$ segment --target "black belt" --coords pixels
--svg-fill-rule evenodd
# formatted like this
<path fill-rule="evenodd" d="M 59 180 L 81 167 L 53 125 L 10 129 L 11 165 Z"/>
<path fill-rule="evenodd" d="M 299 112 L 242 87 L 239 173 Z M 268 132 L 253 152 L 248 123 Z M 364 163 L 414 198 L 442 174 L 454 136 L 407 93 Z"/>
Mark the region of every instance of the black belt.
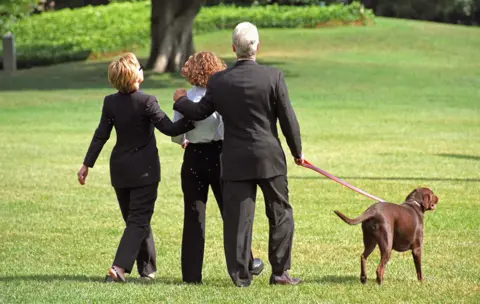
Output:
<path fill-rule="evenodd" d="M 187 147 L 191 145 L 192 146 L 199 146 L 197 147 L 204 146 L 221 145 L 223 142 L 223 140 L 219 140 L 217 141 L 203 142 L 199 143 L 195 143 L 189 142 L 188 146 Z"/>

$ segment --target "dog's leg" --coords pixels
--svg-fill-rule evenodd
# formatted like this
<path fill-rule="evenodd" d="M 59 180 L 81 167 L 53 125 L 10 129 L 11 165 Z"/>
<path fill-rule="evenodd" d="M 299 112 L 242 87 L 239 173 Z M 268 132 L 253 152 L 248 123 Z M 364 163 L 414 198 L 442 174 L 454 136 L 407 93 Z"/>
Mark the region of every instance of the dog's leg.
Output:
<path fill-rule="evenodd" d="M 386 265 L 388 262 L 390 258 L 391 254 L 391 250 L 389 250 L 385 248 L 382 251 L 382 247 L 378 246 L 380 247 L 381 255 L 381 259 L 378 267 L 376 272 L 377 276 L 377 282 L 380 286 L 383 282 L 384 272 Z"/>
<path fill-rule="evenodd" d="M 390 234 L 383 228 L 379 233 L 377 240 L 381 254 L 381 257 L 379 265 L 376 272 L 377 276 L 377 282 L 380 286 L 383 282 L 384 272 L 386 265 L 391 257 L 392 247 L 393 236 Z"/>
<path fill-rule="evenodd" d="M 365 284 L 367 280 L 366 263 L 368 256 L 372 253 L 376 246 L 376 242 L 375 237 L 376 236 L 368 234 L 363 228 L 364 232 L 363 237 L 364 247 L 364 251 L 361 256 L 361 269 L 360 280 L 362 284 Z"/>
<path fill-rule="evenodd" d="M 421 266 L 422 247 L 418 247 L 413 249 L 412 250 L 412 254 L 414 261 L 415 266 L 417 274 L 417 278 L 419 281 L 423 281 Z"/>

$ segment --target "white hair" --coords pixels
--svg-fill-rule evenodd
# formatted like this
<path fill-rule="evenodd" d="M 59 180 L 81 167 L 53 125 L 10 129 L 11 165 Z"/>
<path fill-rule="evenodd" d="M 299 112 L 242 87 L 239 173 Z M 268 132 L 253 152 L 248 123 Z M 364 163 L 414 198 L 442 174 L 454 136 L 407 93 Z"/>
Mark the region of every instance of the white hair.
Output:
<path fill-rule="evenodd" d="M 237 58 L 242 59 L 246 59 L 253 58 L 256 54 L 257 48 L 259 41 L 259 36 L 257 28 L 255 25 L 249 22 L 242 22 L 236 26 L 233 32 L 232 37 L 232 43 L 236 50 Z"/>

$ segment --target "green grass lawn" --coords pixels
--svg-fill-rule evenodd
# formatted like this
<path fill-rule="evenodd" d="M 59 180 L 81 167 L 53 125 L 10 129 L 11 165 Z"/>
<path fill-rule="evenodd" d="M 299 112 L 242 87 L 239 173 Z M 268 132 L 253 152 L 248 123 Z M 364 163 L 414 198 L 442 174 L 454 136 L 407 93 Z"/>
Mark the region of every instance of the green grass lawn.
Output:
<path fill-rule="evenodd" d="M 363 250 L 361 227 L 345 225 L 332 211 L 337 208 L 349 216 L 358 215 L 374 202 L 310 170 L 298 167 L 288 158 L 290 190 L 296 223 L 291 273 L 304 279 L 305 283 L 297 287 L 268 286 L 270 266 L 246 289 L 235 288 L 227 275 L 223 252 L 222 223 L 212 195 L 209 203 L 203 287 L 181 285 L 180 256 L 183 207 L 179 173 L 183 150 L 157 131 L 163 176 L 152 224 L 157 248 L 158 279 L 154 284 L 142 285 L 133 272 L 127 284 L 103 284 L 102 280 L 113 259 L 122 231 L 122 220 L 109 179 L 108 158 L 115 141 L 112 135 L 83 188 L 77 184 L 76 175 L 99 119 L 103 97 L 113 92 L 106 80 L 107 61 L 75 63 L 19 71 L 14 75 L 0 74 L 0 303 L 34 303 L 41 302 L 74 303 L 174 302 L 339 303 L 480 303 L 480 29 L 446 25 L 379 18 L 376 26 L 357 28 L 352 27 L 321 29 L 261 30 L 260 62 L 280 68 L 285 72 L 291 98 L 301 126 L 305 157 L 319 167 L 385 200 L 400 203 L 411 190 L 418 186 L 431 187 L 440 199 L 437 211 L 426 213 L 423 261 L 424 283 L 417 282 L 411 253 L 394 253 L 386 270 L 384 286 L 378 287 L 375 282 L 375 271 L 379 259 L 378 248 L 368 260 L 368 283 L 364 286 L 359 282 L 360 255 Z M 164 110 L 171 114 L 173 90 L 187 84 L 177 75 L 147 75 L 142 89 L 156 96 Z M 218 32 L 195 37 L 197 50 L 213 50 L 231 63 L 230 32 Z M 262 197 L 259 193 L 252 247 L 255 255 L 267 261 L 267 221 Z M 144 50 L 138 53 L 144 61 L 148 51 Z"/>

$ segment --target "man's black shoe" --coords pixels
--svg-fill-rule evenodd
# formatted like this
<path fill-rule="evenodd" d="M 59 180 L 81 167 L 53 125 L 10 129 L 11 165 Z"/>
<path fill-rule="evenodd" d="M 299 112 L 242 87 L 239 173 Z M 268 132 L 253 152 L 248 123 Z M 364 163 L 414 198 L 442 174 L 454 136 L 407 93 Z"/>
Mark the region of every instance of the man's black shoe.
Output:
<path fill-rule="evenodd" d="M 264 264 L 262 260 L 258 258 L 254 258 L 253 261 L 251 271 L 250 269 L 251 274 L 257 276 L 261 274 L 264 268 Z"/>
<path fill-rule="evenodd" d="M 282 275 L 278 276 L 272 274 L 270 278 L 270 282 L 268 282 L 272 285 L 297 285 L 301 283 L 302 281 L 301 279 L 297 278 L 291 278 L 287 271 L 285 271 Z"/>

